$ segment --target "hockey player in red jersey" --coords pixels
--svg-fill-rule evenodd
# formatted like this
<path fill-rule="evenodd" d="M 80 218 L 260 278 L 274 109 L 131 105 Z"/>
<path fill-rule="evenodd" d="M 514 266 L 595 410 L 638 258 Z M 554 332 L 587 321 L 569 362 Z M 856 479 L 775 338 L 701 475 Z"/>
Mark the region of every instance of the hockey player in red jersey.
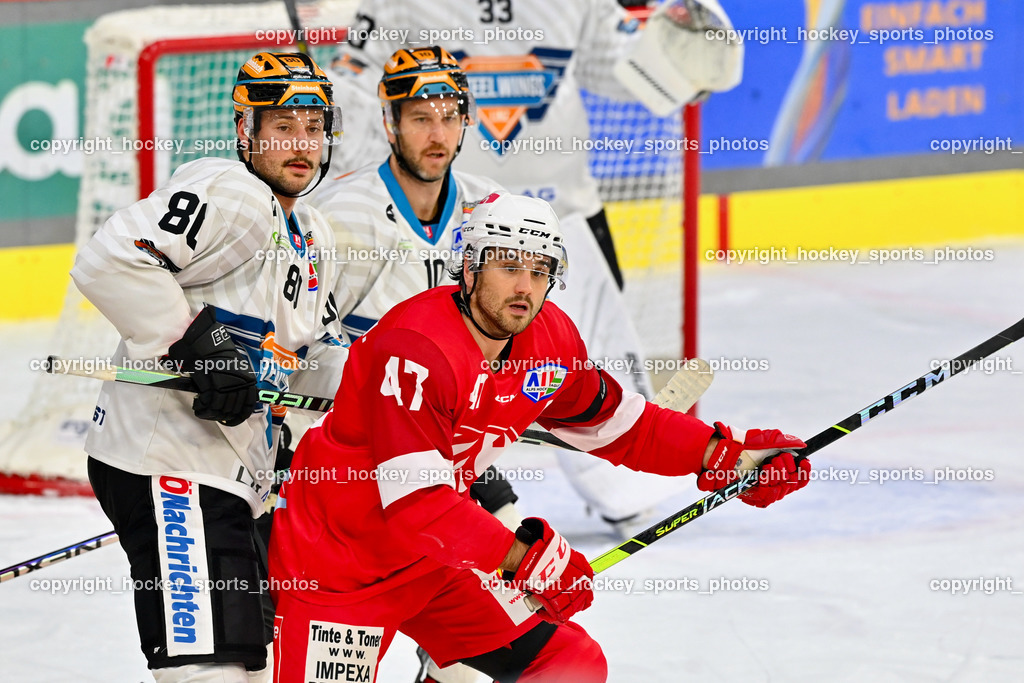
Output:
<path fill-rule="evenodd" d="M 790 451 L 805 444 L 776 430 L 738 432 L 650 404 L 590 364 L 575 325 L 545 297 L 564 277 L 567 262 L 556 215 L 542 199 L 494 193 L 479 204 L 462 230 L 460 255 L 452 261 L 459 285 L 431 289 L 396 306 L 353 345 L 333 410 L 307 432 L 296 451 L 290 478 L 281 490 L 270 552 L 271 590 L 275 598 L 275 680 L 285 682 L 327 679 L 341 672 L 355 680 L 374 680 L 378 661 L 400 629 L 443 665 L 460 661 L 501 681 L 604 681 L 608 670 L 600 647 L 570 617 L 593 602 L 592 571 L 586 559 L 542 519 L 528 518 L 514 534 L 470 499 L 468 487 L 530 423 L 536 421 L 566 442 L 618 465 L 666 475 L 696 474 L 700 488 L 715 489 L 736 478 L 739 457 L 761 466 L 761 483 L 743 495 L 745 502 L 763 507 L 808 483 L 810 462 Z M 528 592 L 542 609 L 532 614 L 519 590 Z"/>

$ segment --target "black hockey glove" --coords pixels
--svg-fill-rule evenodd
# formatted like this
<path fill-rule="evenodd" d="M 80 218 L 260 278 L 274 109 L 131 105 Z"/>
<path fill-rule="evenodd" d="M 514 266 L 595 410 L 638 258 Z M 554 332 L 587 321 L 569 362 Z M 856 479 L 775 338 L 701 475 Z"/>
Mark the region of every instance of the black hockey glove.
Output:
<path fill-rule="evenodd" d="M 180 365 L 180 370 L 190 374 L 199 391 L 193 403 L 193 410 L 197 418 L 217 421 L 227 426 L 237 426 L 246 420 L 252 413 L 257 401 L 256 376 L 246 352 L 236 347 L 225 327 L 216 320 L 213 307 L 206 306 L 192 322 L 181 339 L 170 346 L 167 358 Z"/>

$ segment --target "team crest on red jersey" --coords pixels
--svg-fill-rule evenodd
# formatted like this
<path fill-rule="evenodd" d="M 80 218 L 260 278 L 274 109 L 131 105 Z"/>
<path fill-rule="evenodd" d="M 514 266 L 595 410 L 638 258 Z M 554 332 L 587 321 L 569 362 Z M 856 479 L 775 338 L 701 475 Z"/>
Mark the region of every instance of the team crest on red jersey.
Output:
<path fill-rule="evenodd" d="M 553 395 L 562 384 L 566 377 L 568 372 L 566 367 L 552 363 L 548 363 L 527 372 L 523 384 L 522 393 L 533 401 L 538 402 Z"/>

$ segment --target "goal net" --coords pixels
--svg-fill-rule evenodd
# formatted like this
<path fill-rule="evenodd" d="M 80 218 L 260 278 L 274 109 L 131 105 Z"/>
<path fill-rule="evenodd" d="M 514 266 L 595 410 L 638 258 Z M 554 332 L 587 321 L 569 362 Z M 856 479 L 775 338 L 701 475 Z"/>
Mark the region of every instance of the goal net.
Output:
<path fill-rule="evenodd" d="M 76 247 L 81 247 L 113 212 L 151 193 L 181 164 L 205 156 L 235 157 L 230 91 L 240 65 L 259 49 L 295 49 L 281 39 L 291 27 L 282 1 L 246 5 L 160 6 L 113 13 L 100 18 L 85 34 L 87 49 L 84 139 L 109 139 L 116 152 L 85 155 L 76 216 Z M 683 206 L 681 153 L 663 153 L 634 159 L 595 152 L 591 158 L 592 172 L 599 178 L 627 282 L 627 296 L 649 356 L 678 358 L 683 341 L 680 331 L 682 305 L 680 224 Z M 95 379 L 39 377 L 18 420 L 0 426 L 0 492 L 89 494 L 83 446 L 99 389 Z M 46 351 L 84 363 L 105 361 L 116 344 L 116 331 L 70 284 L 54 338 Z M 586 94 L 594 137 L 682 140 L 679 118 L 653 119 L 640 105 L 617 103 Z M 336 27 L 339 38 L 354 23 L 357 0 L 323 0 L 299 5 L 304 26 Z M 309 45 L 311 54 L 320 64 L 329 64 L 334 44 Z"/>

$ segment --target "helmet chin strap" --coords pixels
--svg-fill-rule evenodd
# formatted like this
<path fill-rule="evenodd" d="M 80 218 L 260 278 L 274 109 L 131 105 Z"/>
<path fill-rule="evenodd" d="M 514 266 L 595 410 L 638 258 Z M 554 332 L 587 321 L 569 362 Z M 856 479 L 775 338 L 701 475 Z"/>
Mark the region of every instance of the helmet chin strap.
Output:
<path fill-rule="evenodd" d="M 276 183 L 269 179 L 265 178 L 258 173 L 251 162 L 251 153 L 248 158 L 242 159 L 248 171 L 258 178 L 272 189 L 274 193 L 291 198 L 299 198 L 307 195 L 313 191 L 322 181 L 328 173 L 333 153 L 333 146 L 328 148 L 328 154 L 326 162 L 321 162 L 320 167 L 320 171 L 316 180 L 308 186 L 302 192 L 296 193 L 288 191 Z"/>
<path fill-rule="evenodd" d="M 236 151 L 239 160 L 243 162 L 248 171 L 270 187 L 274 193 L 291 198 L 298 198 L 308 195 L 319 185 L 328 173 L 333 155 L 334 145 L 328 145 L 326 161 L 321 161 L 319 174 L 316 180 L 301 192 L 295 193 L 288 191 L 276 183 L 260 175 L 252 164 L 252 151 L 238 144 Z M 255 137 L 259 130 L 260 118 L 257 114 L 252 135 Z M 245 150 L 249 152 L 248 156 L 244 155 Z"/>
<path fill-rule="evenodd" d="M 541 303 L 541 304 L 538 308 L 537 314 L 539 314 L 547 300 L 556 283 L 555 277 L 549 277 L 549 284 Z"/>
<path fill-rule="evenodd" d="M 484 330 L 481 326 L 475 319 L 470 308 L 469 299 L 473 290 L 467 291 L 464 279 L 460 281 L 460 292 L 453 297 L 459 309 L 472 323 L 477 330 L 486 337 L 492 340 L 499 341 L 511 340 L 516 334 L 511 334 L 505 337 L 497 337 Z M 540 306 L 537 312 L 539 314 L 542 308 L 554 286 L 555 282 L 555 278 L 550 278 L 550 282 Z M 474 291 L 476 284 L 474 280 Z"/>
<path fill-rule="evenodd" d="M 492 340 L 499 341 L 511 340 L 514 336 L 514 333 L 504 337 L 497 337 L 484 330 L 474 317 L 469 303 L 469 299 L 473 290 L 467 292 L 465 281 L 463 278 L 460 282 L 460 294 L 454 297 L 458 308 L 472 323 L 477 330 L 486 337 Z M 474 290 L 477 283 L 474 281 Z"/>

